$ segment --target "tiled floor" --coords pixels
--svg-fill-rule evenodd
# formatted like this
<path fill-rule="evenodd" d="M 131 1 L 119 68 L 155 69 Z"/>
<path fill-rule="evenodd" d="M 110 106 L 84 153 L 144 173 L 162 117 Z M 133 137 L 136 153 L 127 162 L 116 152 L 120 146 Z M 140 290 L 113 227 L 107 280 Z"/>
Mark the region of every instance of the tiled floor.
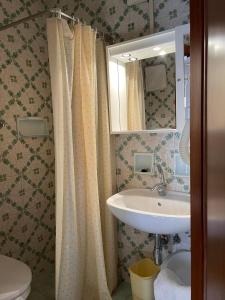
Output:
<path fill-rule="evenodd" d="M 54 296 L 55 291 L 54 282 L 54 274 L 52 273 L 48 274 L 44 273 L 39 274 L 41 275 L 35 276 L 33 277 L 32 282 L 31 293 L 29 297 L 28 296 L 28 300 L 55 300 L 55 294 Z"/>
<path fill-rule="evenodd" d="M 112 300 L 132 300 L 132 298 L 131 287 L 129 283 L 127 283 L 123 282 L 118 288 L 114 295 L 113 294 Z"/>

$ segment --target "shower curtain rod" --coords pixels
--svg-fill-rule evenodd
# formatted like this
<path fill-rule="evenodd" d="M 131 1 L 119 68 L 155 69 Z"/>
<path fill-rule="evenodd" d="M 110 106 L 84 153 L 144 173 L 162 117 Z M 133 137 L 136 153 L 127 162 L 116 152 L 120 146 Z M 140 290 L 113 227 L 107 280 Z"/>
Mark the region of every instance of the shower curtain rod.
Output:
<path fill-rule="evenodd" d="M 43 11 L 42 11 L 24 18 L 17 21 L 11 23 L 7 25 L 3 26 L 0 27 L 0 31 L 6 30 L 7 29 L 18 25 L 27 21 L 35 19 L 44 15 L 48 13 L 50 13 L 55 14 L 58 18 L 62 18 L 63 17 L 68 19 L 74 21 L 74 22 L 79 21 L 79 18 L 73 17 L 75 16 L 70 16 L 61 11 L 61 9 L 57 8 L 52 9 Z"/>
<path fill-rule="evenodd" d="M 42 11 L 24 18 L 6 25 L 0 27 L 0 32 L 10 28 L 18 25 L 27 21 L 35 19 L 49 13 L 54 14 L 55 14 L 55 16 L 61 19 L 63 17 L 67 19 L 71 20 L 74 22 L 80 22 L 80 19 L 76 17 L 65 14 L 67 13 L 62 12 L 60 8 L 53 8 L 53 9 Z M 98 37 L 103 38 L 103 39 L 111 44 L 112 44 L 116 41 L 108 34 L 106 34 L 102 32 L 100 32 L 95 29 L 97 32 L 98 36 Z"/>

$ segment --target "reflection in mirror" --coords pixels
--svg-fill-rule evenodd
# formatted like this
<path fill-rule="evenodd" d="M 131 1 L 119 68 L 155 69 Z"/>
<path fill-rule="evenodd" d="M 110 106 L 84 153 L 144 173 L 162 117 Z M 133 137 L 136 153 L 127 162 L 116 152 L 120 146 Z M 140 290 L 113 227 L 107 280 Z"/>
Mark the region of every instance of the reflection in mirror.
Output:
<path fill-rule="evenodd" d="M 127 93 L 127 130 L 144 130 L 146 126 L 145 125 L 145 100 L 143 80 L 143 76 L 142 65 L 140 61 L 136 61 L 134 62 L 130 62 L 126 64 L 126 71 Z"/>
<path fill-rule="evenodd" d="M 145 129 L 149 130 L 167 128 L 176 129 L 176 93 L 175 70 L 175 53 L 169 53 L 171 54 L 163 55 L 147 59 L 141 61 L 143 70 L 144 78 L 145 117 Z"/>
<path fill-rule="evenodd" d="M 176 128 L 175 114 L 176 114 L 175 108 L 176 108 L 175 102 L 176 95 L 175 72 L 175 54 L 171 52 L 171 54 L 159 56 L 138 61 L 126 63 L 127 93 L 127 100 L 128 108 L 127 112 L 128 130 L 134 131 L 139 130 L 150 130 L 162 128 Z"/>
<path fill-rule="evenodd" d="M 151 58 L 125 63 L 125 71 L 126 93 L 117 92 L 120 96 L 120 104 L 126 103 L 127 109 L 123 108 L 126 112 L 120 117 L 124 119 L 120 122 L 124 124 L 127 122 L 127 130 L 131 131 L 160 129 L 165 128 L 169 128 L 176 129 L 176 121 L 175 117 L 176 113 L 176 93 L 175 70 L 175 53 L 169 53 L 171 54 L 156 56 Z M 121 81 L 118 88 L 121 90 L 125 88 L 120 85 L 125 84 Z M 121 78 L 121 73 L 117 75 Z M 117 72 L 121 72 L 119 68 Z"/>

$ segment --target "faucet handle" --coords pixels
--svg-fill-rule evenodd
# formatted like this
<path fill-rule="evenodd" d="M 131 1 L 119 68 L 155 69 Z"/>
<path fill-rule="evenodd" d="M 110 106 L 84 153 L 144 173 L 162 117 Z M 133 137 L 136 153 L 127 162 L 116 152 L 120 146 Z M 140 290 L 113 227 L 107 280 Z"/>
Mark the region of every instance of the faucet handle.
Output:
<path fill-rule="evenodd" d="M 164 187 L 166 187 L 167 184 L 166 183 L 165 175 L 163 170 L 160 164 L 157 164 L 157 168 L 161 178 L 161 182 Z"/>

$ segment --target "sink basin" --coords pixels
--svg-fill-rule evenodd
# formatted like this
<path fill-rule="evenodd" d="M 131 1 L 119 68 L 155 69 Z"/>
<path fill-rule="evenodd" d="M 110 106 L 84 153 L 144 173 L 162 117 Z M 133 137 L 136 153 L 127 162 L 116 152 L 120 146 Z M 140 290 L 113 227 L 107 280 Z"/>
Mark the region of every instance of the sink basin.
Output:
<path fill-rule="evenodd" d="M 139 230 L 150 233 L 161 234 L 171 234 L 185 232 L 190 230 L 190 195 L 185 193 L 175 192 L 168 192 L 166 196 L 159 196 L 157 192 L 153 192 L 147 189 L 131 189 L 123 191 L 112 196 L 107 200 L 107 204 L 113 215 L 123 222 Z"/>

